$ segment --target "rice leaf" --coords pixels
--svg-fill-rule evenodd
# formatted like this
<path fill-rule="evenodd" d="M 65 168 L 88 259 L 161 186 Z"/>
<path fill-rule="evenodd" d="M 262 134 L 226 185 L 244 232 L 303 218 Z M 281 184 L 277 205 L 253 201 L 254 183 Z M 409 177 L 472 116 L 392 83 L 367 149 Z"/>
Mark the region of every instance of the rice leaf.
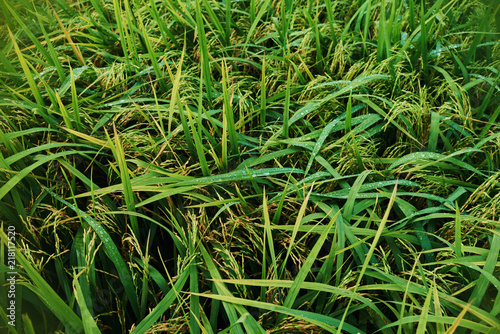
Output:
<path fill-rule="evenodd" d="M 119 275 L 126 293 L 136 316 L 139 316 L 139 304 L 137 295 L 130 272 L 115 244 L 104 227 L 92 218 L 86 215 L 83 211 L 61 198 L 49 189 L 44 187 L 44 190 L 48 192 L 53 197 L 60 202 L 64 204 L 84 219 L 96 233 L 97 235 L 103 243 L 104 249 L 106 254 L 113 263 Z"/>
<path fill-rule="evenodd" d="M 30 284 L 30 287 L 40 299 L 58 318 L 68 331 L 75 333 L 83 333 L 84 328 L 81 320 L 73 311 L 59 296 L 25 257 L 17 246 L 15 249 L 16 262 L 23 267 L 23 269 L 27 276 L 31 281 L 33 285 Z M 9 242 L 6 234 L 3 229 L 0 232 L 0 238 L 5 245 Z"/>

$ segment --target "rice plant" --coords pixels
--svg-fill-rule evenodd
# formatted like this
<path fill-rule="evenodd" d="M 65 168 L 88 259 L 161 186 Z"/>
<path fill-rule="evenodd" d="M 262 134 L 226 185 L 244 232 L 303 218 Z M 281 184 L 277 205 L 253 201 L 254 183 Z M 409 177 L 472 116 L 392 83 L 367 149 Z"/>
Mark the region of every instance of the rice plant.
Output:
<path fill-rule="evenodd" d="M 500 204 L 500 6 L 497 1 L 423 0 L 294 1 L 124 0 L 0 0 L 0 332 L 14 333 L 500 333 L 500 231 L 498 208 Z"/>

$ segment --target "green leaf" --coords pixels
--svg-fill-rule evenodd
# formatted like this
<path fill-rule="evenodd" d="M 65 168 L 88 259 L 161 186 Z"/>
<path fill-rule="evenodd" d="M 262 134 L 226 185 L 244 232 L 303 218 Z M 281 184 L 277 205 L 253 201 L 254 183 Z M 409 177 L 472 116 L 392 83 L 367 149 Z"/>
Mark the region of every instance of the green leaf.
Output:
<path fill-rule="evenodd" d="M 23 284 L 31 289 L 64 325 L 67 331 L 74 333 L 83 333 L 84 328 L 81 320 L 65 302 L 59 296 L 25 257 L 17 246 L 15 249 L 15 257 L 18 264 L 23 267 L 24 271 L 29 279 L 31 280 L 32 284 L 27 283 Z M 4 245 L 8 245 L 8 239 L 4 230 L 0 230 L 0 238 Z"/>
<path fill-rule="evenodd" d="M 75 292 L 75 296 L 81 312 L 83 324 L 84 329 L 86 334 L 96 334 L 101 333 L 87 306 L 85 299 L 86 299 L 78 281 L 78 275 L 74 274 L 73 287 Z"/>
<path fill-rule="evenodd" d="M 189 271 L 185 270 L 177 279 L 175 284 L 165 296 L 154 308 L 135 328 L 130 334 L 144 334 L 149 331 L 154 324 L 171 306 L 174 301 L 179 298 L 179 294 L 182 288 L 185 284 L 189 276 Z"/>
<path fill-rule="evenodd" d="M 132 278 L 131 274 L 117 247 L 104 227 L 92 218 L 87 215 L 81 210 L 58 196 L 51 190 L 45 187 L 43 187 L 49 194 L 60 202 L 64 204 L 84 219 L 96 233 L 103 244 L 105 253 L 113 263 L 117 271 L 129 301 L 136 316 L 139 317 L 139 305 L 138 298 Z"/>
<path fill-rule="evenodd" d="M 297 310 L 278 305 L 257 301 L 244 299 L 226 295 L 206 294 L 198 294 L 199 296 L 207 298 L 219 300 L 228 303 L 253 307 L 275 312 L 294 317 L 316 325 L 330 332 L 335 332 L 335 328 L 339 326 L 340 321 L 335 318 L 321 314 L 314 313 L 309 311 Z M 349 324 L 344 324 L 344 330 L 353 334 L 364 334 L 365 332 Z"/>
<path fill-rule="evenodd" d="M 283 306 L 286 308 L 291 308 L 293 305 L 306 278 L 309 273 L 312 266 L 317 259 L 319 252 L 324 245 L 326 239 L 328 234 L 341 211 L 338 211 L 333 217 L 325 229 L 320 235 L 319 238 L 311 250 L 311 251 L 304 262 L 291 287 L 284 302 Z"/>

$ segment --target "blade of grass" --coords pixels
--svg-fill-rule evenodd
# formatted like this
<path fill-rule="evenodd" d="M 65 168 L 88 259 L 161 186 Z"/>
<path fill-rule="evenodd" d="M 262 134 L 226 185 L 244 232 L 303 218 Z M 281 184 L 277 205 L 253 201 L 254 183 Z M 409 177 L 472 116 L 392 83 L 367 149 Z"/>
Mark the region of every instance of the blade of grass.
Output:
<path fill-rule="evenodd" d="M 242 52 L 244 54 L 246 54 L 247 49 L 250 44 L 249 42 L 252 37 L 253 36 L 254 36 L 255 31 L 263 15 L 268 11 L 268 7 L 270 6 L 271 0 L 264 0 L 264 1 L 261 5 L 259 10 L 255 18 L 255 20 L 253 20 L 252 24 L 249 30 L 248 31 L 247 35 Z"/>
<path fill-rule="evenodd" d="M 214 25 L 212 26 L 209 25 L 209 28 L 220 36 L 220 41 L 222 45 L 229 46 L 230 44 L 230 31 L 231 23 L 230 25 L 231 20 L 227 21 L 227 7 L 230 11 L 230 5 L 228 6 L 227 2 L 225 3 L 226 7 L 226 20 L 224 27 L 216 14 L 207 0 L 202 0 L 203 8 L 207 13 L 210 21 L 206 23 L 211 23 Z M 217 4 L 215 1 L 212 3 Z"/>
<path fill-rule="evenodd" d="M 97 334 L 102 332 L 98 328 L 96 323 L 89 310 L 86 304 L 86 296 L 83 291 L 79 283 L 78 276 L 82 275 L 86 271 L 81 271 L 78 275 L 74 273 L 73 288 L 75 295 L 76 300 L 80 308 L 82 319 L 83 327 L 86 334 Z"/>
<path fill-rule="evenodd" d="M 140 44 L 137 40 L 136 36 L 135 31 L 140 31 L 137 26 L 137 23 L 131 8 L 129 0 L 123 0 L 123 4 L 125 9 L 125 18 L 124 22 L 126 29 L 124 29 L 125 37 L 127 41 L 127 47 L 129 50 L 129 54 L 135 61 L 135 65 L 139 68 L 141 64 L 139 58 L 139 54 L 137 46 Z"/>
<path fill-rule="evenodd" d="M 231 44 L 231 26 L 232 16 L 231 1 L 226 0 L 224 4 L 226 8 L 226 23 L 225 21 L 226 29 L 226 46 L 230 46 Z"/>
<path fill-rule="evenodd" d="M 269 245 L 269 250 L 271 257 L 271 264 L 273 271 L 274 277 L 278 279 L 278 274 L 276 257 L 275 252 L 270 220 L 267 202 L 267 197 L 264 188 L 263 195 L 263 209 L 264 223 L 263 248 L 263 257 L 262 261 L 263 265 L 263 269 L 261 277 L 263 279 L 267 278 L 266 266 L 265 266 L 267 255 L 267 249 L 266 240 Z M 260 291 L 260 297 L 261 301 L 266 300 L 266 290 L 262 287 Z"/>
<path fill-rule="evenodd" d="M 68 41 L 68 43 L 71 47 L 77 58 L 82 66 L 85 66 L 85 62 L 83 58 L 83 56 L 76 45 L 73 41 L 69 33 L 65 27 L 56 11 L 53 7 L 48 0 L 47 0 L 47 4 L 49 5 L 53 12 L 65 36 Z"/>
<path fill-rule="evenodd" d="M 190 124 L 193 137 L 198 159 L 202 168 L 203 176 L 209 176 L 210 174 L 209 168 L 206 160 L 203 145 L 201 141 L 202 140 L 200 135 L 197 130 L 195 125 L 192 119 L 191 112 L 191 110 L 187 109 L 187 113 L 188 119 Z"/>
<path fill-rule="evenodd" d="M 427 323 L 429 315 L 430 307 L 433 295 L 433 286 L 431 286 L 428 291 L 422 310 L 418 323 L 418 328 L 417 326 L 416 334 L 425 334 L 427 330 Z"/>
<path fill-rule="evenodd" d="M 142 285 L 140 304 L 140 319 L 144 319 L 146 312 L 147 305 L 148 303 L 149 289 L 148 285 L 150 277 L 149 270 L 149 249 L 151 233 L 148 233 L 148 237 L 146 242 L 145 253 L 146 254 L 142 255 L 139 247 L 138 251 L 141 255 L 143 264 Z M 138 240 L 134 237 L 136 244 L 139 244 Z M 149 231 L 151 232 L 151 228 Z"/>
<path fill-rule="evenodd" d="M 96 221 L 87 215 L 81 210 L 58 196 L 51 190 L 45 187 L 43 187 L 51 196 L 68 207 L 84 219 L 96 233 L 99 238 L 103 243 L 104 249 L 107 256 L 113 263 L 117 271 L 129 301 L 136 316 L 139 317 L 139 305 L 137 293 L 134 286 L 131 274 L 120 253 L 117 247 L 104 227 Z"/>
<path fill-rule="evenodd" d="M 221 151 L 222 155 L 221 160 L 222 170 L 225 172 L 229 171 L 228 170 L 228 117 L 226 116 L 227 110 L 226 104 L 224 102 L 222 113 L 222 145 Z"/>
<path fill-rule="evenodd" d="M 291 308 L 293 305 L 313 264 L 317 259 L 319 252 L 324 245 L 327 237 L 340 212 L 339 210 L 333 217 L 330 221 L 326 228 L 320 235 L 317 241 L 311 250 L 295 279 L 291 287 L 283 304 L 284 308 Z"/>
<path fill-rule="evenodd" d="M 378 242 L 384 229 L 396 197 L 397 191 L 397 183 L 396 183 L 388 205 L 384 215 L 380 223 L 376 233 L 373 241 L 367 254 L 361 270 L 357 280 L 354 288 L 354 292 L 356 292 L 360 284 L 369 263 L 372 257 Z M 343 315 L 342 319 L 339 326 L 338 325 L 337 333 L 340 334 L 344 324 L 350 305 L 352 301 L 352 297 L 351 297 Z"/>
<path fill-rule="evenodd" d="M 108 17 L 109 15 L 106 10 L 103 6 L 101 2 L 101 0 L 90 0 L 90 2 L 95 10 L 99 16 L 102 22 L 107 22 L 105 23 L 109 24 Z"/>
<path fill-rule="evenodd" d="M 434 278 L 433 283 L 433 294 L 434 308 L 434 312 L 437 317 L 442 317 L 443 315 L 441 308 L 441 303 L 439 299 L 438 290 L 437 284 L 436 283 Z M 437 332 L 440 333 L 445 333 L 445 327 L 443 323 L 437 323 Z"/>
<path fill-rule="evenodd" d="M 80 302 L 84 305 L 82 305 L 77 301 L 80 306 L 80 309 L 82 315 L 82 319 L 86 319 L 83 316 L 85 312 L 88 312 L 91 317 L 94 313 L 93 308 L 92 298 L 93 296 L 90 290 L 89 282 L 87 274 L 87 264 L 85 259 L 86 255 L 86 246 L 84 238 L 84 232 L 83 227 L 80 227 L 76 235 L 75 240 L 73 245 L 76 255 L 78 268 L 86 268 L 84 269 L 76 269 L 79 271 L 75 273 L 78 277 L 73 278 L 79 282 L 73 282 L 73 292 L 74 292 L 76 285 L 74 284 L 78 284 L 78 288 L 82 293 L 80 297 L 84 299 Z M 81 309 L 84 306 L 85 311 Z M 84 327 L 86 326 L 84 322 Z"/>
<path fill-rule="evenodd" d="M 157 58 L 156 58 L 154 50 L 143 22 L 142 16 L 138 12 L 138 22 L 142 33 L 143 39 L 145 42 L 149 57 L 154 70 L 155 75 L 159 82 L 160 87 L 163 91 L 167 91 L 167 87 L 164 80 L 164 76 L 159 67 Z M 175 97 L 174 96 L 176 90 L 174 89 L 171 96 Z M 178 85 L 177 78 L 176 78 L 176 82 Z M 180 65 L 183 63 L 180 61 Z M 179 67 L 179 73 L 181 67 Z M 169 134 L 170 132 L 170 126 L 169 128 Z M 182 61 L 182 55 L 181 58 Z"/>
<path fill-rule="evenodd" d="M 232 304 L 248 306 L 252 307 L 280 313 L 284 316 L 287 315 L 316 325 L 332 333 L 335 332 L 335 328 L 339 325 L 339 320 L 335 318 L 321 314 L 317 314 L 309 311 L 297 310 L 274 304 L 262 302 L 239 298 L 228 295 L 204 294 L 197 294 L 202 297 L 220 300 L 226 303 L 232 303 Z M 345 331 L 352 334 L 365 334 L 365 332 L 349 324 L 345 324 L 344 327 Z"/>
<path fill-rule="evenodd" d="M 457 328 L 461 327 L 467 330 L 466 333 L 495 333 L 496 328 L 487 326 L 473 321 L 463 319 L 463 318 L 458 319 L 454 316 L 442 317 L 438 317 L 433 315 L 429 315 L 427 319 L 428 323 L 445 324 L 457 324 Z M 408 316 L 401 320 L 403 324 L 408 324 L 410 329 L 414 327 L 419 321 L 420 317 L 418 314 L 414 316 Z M 398 322 L 394 322 L 381 328 L 380 331 L 386 330 L 398 324 Z M 454 329 L 453 331 L 448 331 L 445 333 L 457 333 Z"/>
<path fill-rule="evenodd" d="M 277 277 L 282 277 L 286 265 L 289 257 L 293 249 L 294 243 L 301 224 L 306 211 L 310 196 L 314 187 L 314 181 L 310 189 L 303 202 L 297 216 L 288 245 L 286 254 L 280 271 L 280 276 Z M 283 305 L 288 307 L 292 305 Z"/>
<path fill-rule="evenodd" d="M 155 0 L 150 0 L 150 4 L 148 8 L 149 8 L 153 15 L 154 19 L 158 25 L 161 34 L 164 42 L 166 44 L 168 39 L 170 39 L 176 48 L 180 48 L 174 35 L 170 30 L 163 20 L 160 17 L 157 6 Z"/>
<path fill-rule="evenodd" d="M 46 114 L 45 110 L 45 104 L 43 100 L 37 85 L 29 68 L 28 64 L 25 60 L 23 55 L 20 50 L 18 45 L 9 27 L 7 27 L 9 35 L 12 41 L 14 48 L 19 60 L 26 78 L 30 87 L 32 93 L 38 105 L 39 111 L 46 121 L 54 126 L 57 123 L 53 120 Z"/>
<path fill-rule="evenodd" d="M 10 179 L 0 188 L 0 200 L 8 193 L 24 178 L 32 171 L 38 167 L 44 164 L 63 156 L 71 155 L 72 154 L 85 153 L 85 151 L 82 152 L 70 150 L 72 151 L 65 151 L 46 156 L 42 156 L 39 160 L 18 172 Z"/>
<path fill-rule="evenodd" d="M 263 128 L 264 127 L 266 123 L 266 60 L 264 55 L 262 62 L 261 82 L 260 83 L 260 124 Z M 254 0 L 250 1 L 254 2 Z"/>
<path fill-rule="evenodd" d="M 490 2 L 488 8 L 484 12 L 482 19 L 480 21 L 480 25 L 478 30 L 476 34 L 474 34 L 474 38 L 470 47 L 467 54 L 466 65 L 469 65 L 470 63 L 475 61 L 476 56 L 476 50 L 482 40 L 489 31 L 490 25 L 490 21 L 495 15 L 494 10 L 495 2 Z M 496 4 L 496 12 L 498 12 L 498 4 Z"/>
<path fill-rule="evenodd" d="M 304 281 L 301 286 L 303 289 L 310 290 L 319 291 L 342 296 L 345 297 L 350 297 L 364 304 L 376 312 L 380 316 L 385 319 L 386 318 L 383 312 L 378 308 L 376 304 L 369 299 L 359 294 L 357 294 L 347 288 L 340 288 L 325 283 L 309 282 Z M 271 280 L 249 279 L 223 279 L 219 281 L 226 283 L 254 286 L 281 288 L 291 288 L 295 281 L 287 280 Z M 325 231 L 328 226 L 323 226 Z"/>
<path fill-rule="evenodd" d="M 308 103 L 303 107 L 301 108 L 290 118 L 289 125 L 293 124 L 321 106 L 334 99 L 341 97 L 343 94 L 354 91 L 356 88 L 374 81 L 381 80 L 385 80 L 390 79 L 390 75 L 371 75 L 359 77 L 354 80 L 350 82 L 344 87 L 337 91 L 331 93 L 319 101 L 313 101 Z M 359 101 L 367 103 L 365 97 L 364 101 L 358 98 Z"/>
<path fill-rule="evenodd" d="M 387 47 L 388 47 L 387 39 L 390 38 L 388 31 L 388 28 L 385 11 L 386 9 L 385 0 L 381 0 L 380 9 L 379 30 L 377 36 L 377 60 L 380 62 L 388 57 L 388 51 Z"/>
<path fill-rule="evenodd" d="M 76 129 L 80 132 L 82 132 L 82 124 L 80 116 L 78 97 L 77 95 L 76 88 L 75 79 L 73 71 L 72 71 L 70 67 L 71 92 L 72 96 L 73 117 L 75 121 L 76 127 Z"/>
<path fill-rule="evenodd" d="M 35 331 L 31 320 L 28 314 L 26 313 L 22 314 L 23 327 L 24 329 L 24 334 L 35 334 Z"/>
<path fill-rule="evenodd" d="M 123 23 L 124 22 L 122 12 L 121 4 L 120 0 L 113 0 L 113 6 L 116 24 L 117 25 L 120 39 L 120 44 L 123 52 L 125 63 L 127 68 L 130 68 L 130 63 L 129 58 L 128 47 L 125 33 L 125 29 Z"/>
<path fill-rule="evenodd" d="M 178 297 L 178 295 L 182 288 L 185 284 L 189 276 L 189 270 L 184 270 L 177 279 L 175 284 L 165 296 L 154 308 L 134 329 L 130 334 L 143 334 L 147 333 L 154 323 L 170 308 L 172 304 Z"/>
<path fill-rule="evenodd" d="M 437 143 L 439 132 L 440 115 L 439 114 L 435 112 L 431 112 L 431 117 L 430 132 L 428 144 L 428 151 L 431 152 L 436 152 L 437 147 Z"/>
<path fill-rule="evenodd" d="M 50 59 L 56 68 L 59 78 L 59 82 L 62 83 L 66 80 L 66 75 L 59 59 L 56 51 L 50 39 L 42 21 L 41 16 L 40 14 L 36 13 L 36 16 L 38 20 L 39 26 L 42 31 L 46 44 L 49 50 L 50 56 L 51 54 L 51 59 Z"/>
<path fill-rule="evenodd" d="M 457 258 L 459 258 L 463 256 L 462 251 L 462 243 L 461 216 L 460 209 L 458 204 L 455 200 L 455 251 Z"/>
<path fill-rule="evenodd" d="M 482 273 L 477 282 L 472 293 L 469 298 L 469 302 L 472 302 L 472 306 L 480 306 L 486 293 L 488 287 L 490 283 L 489 278 L 484 274 L 487 273 L 494 275 L 496 269 L 494 268 L 498 265 L 498 261 L 500 253 L 500 235 L 493 235 L 490 248 L 483 268 L 484 273 Z"/>
<path fill-rule="evenodd" d="M 33 284 L 32 288 L 42 301 L 65 326 L 67 330 L 73 333 L 80 333 L 84 330 L 83 325 L 81 320 L 59 296 L 31 264 L 26 258 L 17 246 L 15 250 L 17 264 L 23 267 L 24 271 Z M 3 229 L 0 232 L 0 238 L 4 244 L 8 244 L 8 239 Z"/>
<path fill-rule="evenodd" d="M 185 53 L 185 45 L 181 54 L 181 56 L 177 66 L 177 71 L 174 78 L 170 65 L 169 66 L 168 62 L 165 63 L 171 80 L 173 83 L 171 99 L 169 108 L 168 129 L 168 134 L 169 138 L 172 134 L 171 127 L 175 105 L 179 103 L 180 95 L 179 91 L 180 89 L 180 81 L 182 70 L 182 66 Z M 181 108 L 179 108 L 179 112 L 181 117 L 183 117 Z M 186 129 L 184 129 L 186 135 Z"/>
<path fill-rule="evenodd" d="M 196 334 L 200 334 L 200 301 L 198 296 L 194 295 L 190 295 L 189 305 L 190 313 L 190 333 Z M 196 262 L 189 265 L 190 278 L 189 289 L 190 292 L 199 293 L 199 283 L 200 279 Z M 199 241 L 198 238 L 198 222 L 196 219 L 192 219 L 192 225 L 191 236 L 189 239 L 189 254 L 196 254 L 196 246 Z"/>
<path fill-rule="evenodd" d="M 23 20 L 16 11 L 16 10 L 12 8 L 6 0 L 3 0 L 3 8 L 7 8 L 7 11 L 5 11 L 4 15 L 7 15 L 9 12 L 14 18 L 21 28 L 22 31 L 28 36 L 31 41 L 36 47 L 39 52 L 43 55 L 44 59 L 47 59 L 50 63 L 50 65 L 56 65 L 52 63 L 53 59 L 47 51 L 42 45 L 36 36 L 33 34 L 32 29 L 28 28 L 28 27 Z M 16 26 L 12 23 L 7 25 L 8 32 L 10 28 Z M 30 7 L 32 6 L 27 6 Z"/>
<path fill-rule="evenodd" d="M 420 40 L 420 50 L 422 61 L 422 68 L 424 73 L 424 77 L 427 79 L 429 75 L 428 66 L 428 44 L 427 46 L 428 40 L 425 18 L 425 1 L 421 0 L 421 11 L 420 15 L 421 19 Z"/>
<path fill-rule="evenodd" d="M 349 192 L 347 199 L 347 200 L 343 209 L 343 217 L 348 223 L 351 219 L 351 218 L 353 210 L 356 197 L 356 196 L 360 190 L 366 178 L 371 172 L 372 171 L 366 170 L 365 170 L 357 177 L 352 187 Z"/>
<path fill-rule="evenodd" d="M 415 0 L 409 0 L 408 3 L 409 8 L 408 11 L 409 23 L 410 27 L 410 31 L 414 31 L 415 29 L 415 18 L 417 17 L 415 13 Z"/>
<path fill-rule="evenodd" d="M 200 251 L 205 264 L 207 267 L 211 277 L 217 279 L 221 279 L 220 274 L 213 261 L 212 258 L 207 251 L 204 246 L 200 242 L 199 247 Z M 242 315 L 248 313 L 245 308 L 239 305 L 233 305 L 229 303 L 223 302 L 223 306 L 229 319 L 230 324 L 234 324 L 238 321 L 237 312 Z M 252 333 L 260 333 L 264 334 L 265 332 L 259 324 L 256 321 L 253 317 L 248 317 L 245 322 L 245 327 L 249 327 L 256 331 L 249 331 Z M 224 284 L 219 282 L 215 282 L 214 286 L 219 294 L 214 294 L 214 296 L 223 297 L 233 296 L 231 293 Z M 243 334 L 243 330 L 239 326 L 234 328 L 234 334 Z M 197 295 L 202 296 L 201 293 Z"/>
<path fill-rule="evenodd" d="M 291 67 L 289 66 L 288 65 L 287 78 L 285 96 L 285 101 L 283 113 L 283 126 L 282 130 L 284 138 L 287 139 L 289 138 L 289 127 L 291 122 L 289 121 L 290 105 L 290 94 L 291 72 Z"/>
<path fill-rule="evenodd" d="M 486 137 L 486 135 L 492 126 L 497 124 L 497 118 L 500 114 L 500 104 L 495 110 L 490 117 L 488 121 L 485 125 L 483 129 L 479 135 L 479 138 L 482 139 Z"/>
<path fill-rule="evenodd" d="M 470 307 L 472 304 L 472 302 L 470 302 L 467 306 L 463 308 L 459 315 L 457 316 L 451 327 L 449 327 L 445 334 L 450 334 L 455 333 L 455 332 L 460 325 L 464 317 L 467 313 L 468 312 Z"/>
<path fill-rule="evenodd" d="M 316 61 L 318 72 L 321 73 L 324 71 L 324 61 L 322 49 L 323 39 L 321 34 L 318 28 L 318 24 L 315 21 L 311 16 L 308 10 L 304 9 L 304 14 L 313 32 L 315 38 L 316 48 Z"/>
<path fill-rule="evenodd" d="M 207 91 L 207 95 L 208 101 L 210 108 L 212 108 L 213 99 L 212 88 L 213 86 L 212 81 L 212 77 L 210 67 L 210 62 L 207 44 L 207 40 L 205 32 L 205 28 L 202 14 L 200 1 L 195 1 L 196 19 L 196 29 L 198 37 L 198 40 L 201 52 L 201 65 L 203 73 L 203 77 L 205 81 L 205 87 Z"/>
<path fill-rule="evenodd" d="M 235 125 L 233 112 L 232 103 L 234 92 L 228 93 L 228 86 L 231 84 L 228 82 L 229 74 L 229 70 L 224 59 L 222 62 L 222 82 L 224 101 L 223 107 L 226 120 L 229 141 L 231 146 L 231 155 L 238 155 L 239 153 L 238 140 Z"/>
<path fill-rule="evenodd" d="M 190 295 L 190 333 L 196 334 L 200 334 L 200 328 L 199 324 L 200 316 L 200 310 L 199 297 L 195 295 Z M 189 292 L 199 293 L 199 279 L 197 270 L 196 265 L 192 264 L 190 266 L 190 287 Z"/>
<path fill-rule="evenodd" d="M 475 110 L 474 111 L 474 115 L 476 119 L 480 119 L 484 114 L 491 100 L 498 88 L 498 84 L 500 81 L 500 72 L 498 72 L 494 82 L 490 87 L 480 106 Z"/>
<path fill-rule="evenodd" d="M 119 137 L 116 128 L 114 128 L 114 141 L 108 137 L 108 141 L 110 145 L 110 148 L 118 164 L 120 174 L 120 178 L 122 182 L 123 186 L 123 192 L 125 199 L 126 204 L 128 212 L 136 212 L 135 200 L 135 196 L 132 188 L 130 178 L 130 172 L 128 168 L 124 151 Z M 140 241 L 140 233 L 138 224 L 137 217 L 133 215 L 130 216 L 131 227 L 134 234 Z"/>
<path fill-rule="evenodd" d="M 333 14 L 333 9 L 331 0 L 326 0 L 325 2 L 326 6 L 328 21 L 328 22 L 330 26 L 330 30 L 332 42 L 333 42 L 332 49 L 335 49 L 336 45 L 337 45 L 338 41 L 335 29 L 334 22 L 335 22 Z M 337 2 L 335 2 L 335 7 L 337 4 Z"/>

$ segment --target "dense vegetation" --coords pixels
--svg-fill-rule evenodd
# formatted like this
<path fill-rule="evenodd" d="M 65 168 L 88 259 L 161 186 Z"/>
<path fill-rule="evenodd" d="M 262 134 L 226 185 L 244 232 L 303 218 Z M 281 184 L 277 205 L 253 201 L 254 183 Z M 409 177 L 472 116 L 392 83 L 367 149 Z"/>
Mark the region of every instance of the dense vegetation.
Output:
<path fill-rule="evenodd" d="M 396 0 L 321 1 L 265 0 L 214 1 L 206 0 L 0 0 L 0 218 L 2 222 L 0 262 L 0 324 L 2 333 L 304 333 L 500 333 L 500 210 L 500 73 L 500 6 L 497 1 L 438 0 L 434 1 Z M 17 326 L 7 326 L 7 231 L 16 230 Z"/>

